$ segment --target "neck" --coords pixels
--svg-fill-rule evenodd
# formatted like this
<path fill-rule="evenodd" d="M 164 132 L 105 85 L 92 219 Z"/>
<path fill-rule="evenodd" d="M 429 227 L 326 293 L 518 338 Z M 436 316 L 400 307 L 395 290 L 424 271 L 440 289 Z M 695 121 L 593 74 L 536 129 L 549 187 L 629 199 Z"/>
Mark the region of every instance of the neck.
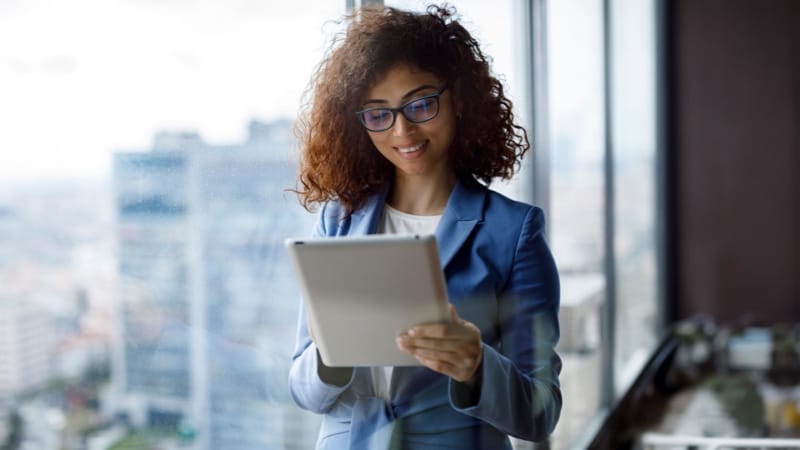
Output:
<path fill-rule="evenodd" d="M 388 198 L 388 202 L 393 208 L 410 214 L 421 215 L 437 215 L 443 213 L 450 195 L 456 182 L 456 175 L 449 171 L 445 176 L 435 177 L 409 176 L 397 173 L 393 186 Z"/>

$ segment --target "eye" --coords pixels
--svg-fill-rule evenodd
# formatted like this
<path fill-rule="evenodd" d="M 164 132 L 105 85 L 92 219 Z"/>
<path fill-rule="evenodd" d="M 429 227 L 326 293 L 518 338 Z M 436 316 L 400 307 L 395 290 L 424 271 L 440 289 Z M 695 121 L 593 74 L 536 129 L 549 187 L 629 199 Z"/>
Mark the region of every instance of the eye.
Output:
<path fill-rule="evenodd" d="M 430 119 L 437 114 L 438 106 L 437 97 L 427 97 L 410 102 L 404 109 L 404 114 L 406 118 L 415 122 L 422 122 Z"/>
<path fill-rule="evenodd" d="M 366 121 L 373 122 L 382 122 L 391 119 L 391 113 L 389 110 L 381 109 L 373 109 L 364 112 L 364 117 Z"/>
<path fill-rule="evenodd" d="M 407 107 L 407 111 L 411 113 L 423 113 L 431 110 L 435 108 L 436 100 L 432 97 L 417 100 L 411 103 Z"/>

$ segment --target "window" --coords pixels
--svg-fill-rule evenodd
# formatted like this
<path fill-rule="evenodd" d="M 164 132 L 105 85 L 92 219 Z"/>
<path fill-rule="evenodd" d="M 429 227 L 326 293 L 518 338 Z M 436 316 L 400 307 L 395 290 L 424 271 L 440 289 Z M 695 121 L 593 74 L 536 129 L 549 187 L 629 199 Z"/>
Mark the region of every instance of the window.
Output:
<path fill-rule="evenodd" d="M 550 163 L 550 232 L 552 249 L 560 270 L 562 290 L 560 319 L 562 335 L 559 351 L 564 363 L 561 379 L 565 407 L 552 441 L 557 448 L 564 448 L 579 438 L 602 405 L 604 382 L 604 360 L 607 356 L 601 343 L 606 337 L 602 335 L 604 311 L 607 305 L 604 269 L 605 145 L 603 17 L 603 2 L 599 0 L 560 0 L 547 2 L 545 10 L 546 39 L 548 148 Z"/>
<path fill-rule="evenodd" d="M 579 0 L 546 1 L 547 44 L 546 48 L 550 187 L 552 245 L 562 274 L 562 334 L 561 353 L 565 360 L 562 382 L 566 407 L 553 439 L 557 447 L 584 443 L 605 408 L 628 387 L 654 348 L 659 327 L 658 294 L 659 267 L 657 217 L 661 210 L 656 186 L 660 176 L 656 161 L 657 88 L 655 76 L 655 2 Z"/>
<path fill-rule="evenodd" d="M 609 11 L 610 17 L 611 137 L 611 149 L 613 157 L 614 197 L 614 253 L 616 297 L 615 308 L 615 390 L 619 393 L 632 381 L 655 346 L 661 319 L 658 314 L 658 278 L 660 270 L 657 253 L 657 231 L 656 227 L 659 204 L 657 197 L 656 137 L 657 109 L 655 34 L 655 1 L 613 0 Z"/>
<path fill-rule="evenodd" d="M 20 438 L 70 442 L 85 439 L 109 442 L 192 442 L 199 448 L 309 448 L 315 442 L 318 417 L 299 410 L 288 397 L 286 383 L 299 299 L 282 246 L 283 238 L 310 233 L 312 219 L 284 189 L 294 186 L 293 144 L 290 129 L 305 86 L 337 25 L 328 22 L 344 14 L 345 0 L 311 0 L 301 10 L 292 2 L 172 2 L 79 0 L 74 2 L 3 2 L 0 6 L 0 149 L 0 305 L 0 310 L 20 318 L 35 310 L 36 327 L 10 327 L 0 335 L 2 354 L 26 355 L 12 361 L 13 381 L 0 383 L 0 445 L 6 441 L 12 417 L 19 417 L 31 433 Z M 90 413 L 101 422 L 63 428 Z"/>
<path fill-rule="evenodd" d="M 162 441 L 192 443 L 199 448 L 310 448 L 315 440 L 320 417 L 298 410 L 288 396 L 286 381 L 299 297 L 281 243 L 284 237 L 308 234 L 313 220 L 284 189 L 293 186 L 295 163 L 290 129 L 305 86 L 348 5 L 350 0 L 310 0 L 300 10 L 295 3 L 242 0 L 200 3 L 125 0 L 56 2 L 0 2 L 0 243 L 0 446 L 21 422 L 38 435 L 21 438 L 110 440 L 157 447 Z M 563 413 L 551 443 L 556 449 L 575 445 L 602 409 L 625 388 L 654 346 L 658 327 L 658 230 L 654 0 L 537 0 L 532 2 L 451 0 L 488 56 L 534 146 L 516 179 L 492 186 L 509 196 L 545 207 L 550 244 L 562 277 L 561 337 Z M 426 0 L 385 0 L 386 5 L 421 11 L 431 2 Z M 97 413 L 103 428 L 59 426 Z M 534 179 L 532 162 L 539 154 L 546 164 L 534 168 L 542 179 Z"/>

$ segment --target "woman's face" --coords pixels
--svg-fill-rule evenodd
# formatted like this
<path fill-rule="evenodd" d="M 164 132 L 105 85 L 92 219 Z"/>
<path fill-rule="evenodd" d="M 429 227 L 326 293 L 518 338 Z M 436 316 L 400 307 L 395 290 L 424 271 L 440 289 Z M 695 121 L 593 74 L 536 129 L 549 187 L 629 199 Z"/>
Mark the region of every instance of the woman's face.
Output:
<path fill-rule="evenodd" d="M 401 112 L 397 112 L 393 126 L 385 131 L 367 131 L 371 140 L 380 153 L 395 166 L 397 176 L 415 176 L 434 177 L 449 176 L 452 171 L 450 161 L 450 147 L 454 139 L 456 127 L 456 114 L 453 87 L 449 85 L 438 99 L 438 113 L 432 119 L 419 123 L 409 121 Z M 406 64 L 398 64 L 392 68 L 367 91 L 366 99 L 360 109 L 373 108 L 396 108 L 416 99 L 440 92 L 445 86 L 445 82 L 432 73 L 423 71 Z M 430 108 L 435 98 L 419 103 L 424 108 Z M 405 110 L 409 115 L 420 108 L 410 107 Z"/>

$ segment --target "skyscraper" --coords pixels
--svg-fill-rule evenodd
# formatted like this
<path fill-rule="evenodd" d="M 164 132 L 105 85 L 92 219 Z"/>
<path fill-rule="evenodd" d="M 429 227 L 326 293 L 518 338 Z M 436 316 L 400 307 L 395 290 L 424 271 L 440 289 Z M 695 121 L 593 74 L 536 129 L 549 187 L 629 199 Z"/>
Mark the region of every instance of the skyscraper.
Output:
<path fill-rule="evenodd" d="M 309 234 L 312 219 L 284 189 L 292 187 L 296 168 L 290 161 L 289 122 L 266 124 L 253 121 L 247 141 L 240 145 L 213 146 L 205 144 L 196 133 L 159 134 L 151 152 L 116 154 L 114 178 L 117 188 L 121 331 L 114 374 L 130 417 L 137 423 L 153 427 L 188 427 L 195 430 L 197 449 L 306 448 L 313 444 L 315 419 L 299 411 L 289 399 L 286 383 L 299 297 L 282 244 L 285 237 Z"/>

